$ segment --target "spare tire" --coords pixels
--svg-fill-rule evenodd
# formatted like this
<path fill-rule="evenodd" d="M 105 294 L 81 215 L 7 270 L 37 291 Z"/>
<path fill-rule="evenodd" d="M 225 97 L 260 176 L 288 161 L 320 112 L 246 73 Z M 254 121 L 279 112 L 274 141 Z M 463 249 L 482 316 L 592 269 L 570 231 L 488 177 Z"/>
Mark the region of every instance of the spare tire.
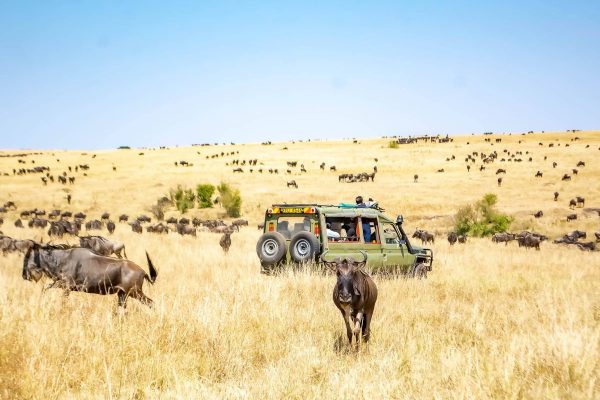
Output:
<path fill-rule="evenodd" d="M 320 243 L 316 236 L 310 232 L 302 231 L 295 234 L 291 239 L 289 249 L 292 260 L 297 263 L 306 263 L 314 260 L 316 255 L 320 252 Z"/>
<path fill-rule="evenodd" d="M 283 235 L 278 232 L 265 232 L 259 239 L 256 247 L 256 251 L 262 265 L 273 265 L 282 261 L 287 252 L 286 241 Z"/>

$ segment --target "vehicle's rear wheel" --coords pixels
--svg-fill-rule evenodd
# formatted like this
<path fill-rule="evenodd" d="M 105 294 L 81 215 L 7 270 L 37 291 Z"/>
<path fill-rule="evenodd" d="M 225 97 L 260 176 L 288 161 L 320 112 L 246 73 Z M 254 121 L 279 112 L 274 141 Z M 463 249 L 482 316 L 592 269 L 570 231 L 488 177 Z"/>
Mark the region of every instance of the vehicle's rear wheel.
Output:
<path fill-rule="evenodd" d="M 291 240 L 289 249 L 292 260 L 297 263 L 306 263 L 314 260 L 320 249 L 320 245 L 316 236 L 310 232 L 302 231 L 294 235 Z"/>
<path fill-rule="evenodd" d="M 286 241 L 283 235 L 277 232 L 265 232 L 259 239 L 257 243 L 256 250 L 258 256 L 263 266 L 275 265 L 282 261 L 287 252 L 286 245 Z"/>
<path fill-rule="evenodd" d="M 427 266 L 423 263 L 419 263 L 414 265 L 411 269 L 409 273 L 410 278 L 422 279 L 426 279 L 428 270 Z"/>

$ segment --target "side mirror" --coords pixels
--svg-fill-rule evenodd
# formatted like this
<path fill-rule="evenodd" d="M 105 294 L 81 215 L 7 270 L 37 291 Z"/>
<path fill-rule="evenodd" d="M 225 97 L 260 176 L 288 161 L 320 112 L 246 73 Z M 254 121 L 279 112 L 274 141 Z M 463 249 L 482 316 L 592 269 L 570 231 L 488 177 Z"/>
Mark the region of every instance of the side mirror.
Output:
<path fill-rule="evenodd" d="M 403 217 L 402 215 L 398 215 L 396 220 L 396 224 L 398 225 L 402 225 L 403 221 Z"/>

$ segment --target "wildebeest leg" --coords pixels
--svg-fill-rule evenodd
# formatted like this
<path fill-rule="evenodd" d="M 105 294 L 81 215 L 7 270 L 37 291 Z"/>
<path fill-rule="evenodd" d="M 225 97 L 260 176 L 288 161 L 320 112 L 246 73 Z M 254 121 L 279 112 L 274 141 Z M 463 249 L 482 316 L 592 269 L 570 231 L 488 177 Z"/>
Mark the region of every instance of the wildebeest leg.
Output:
<path fill-rule="evenodd" d="M 118 293 L 118 306 L 123 308 L 124 309 L 126 308 L 126 304 L 127 296 L 126 292 L 120 291 Z"/>
<path fill-rule="evenodd" d="M 153 307 L 153 300 L 148 297 L 143 293 L 141 289 L 139 290 L 135 290 L 130 293 L 130 297 L 137 299 L 137 300 L 151 308 Z"/>
<path fill-rule="evenodd" d="M 351 320 L 351 316 L 349 313 L 347 317 L 345 311 L 341 311 L 345 323 L 347 334 L 348 339 L 350 344 L 352 344 L 352 339 L 353 333 L 352 335 Z"/>
<path fill-rule="evenodd" d="M 364 318 L 362 325 L 362 333 L 363 339 L 365 343 L 369 341 L 370 335 L 370 330 L 371 314 L 369 313 L 365 313 Z"/>

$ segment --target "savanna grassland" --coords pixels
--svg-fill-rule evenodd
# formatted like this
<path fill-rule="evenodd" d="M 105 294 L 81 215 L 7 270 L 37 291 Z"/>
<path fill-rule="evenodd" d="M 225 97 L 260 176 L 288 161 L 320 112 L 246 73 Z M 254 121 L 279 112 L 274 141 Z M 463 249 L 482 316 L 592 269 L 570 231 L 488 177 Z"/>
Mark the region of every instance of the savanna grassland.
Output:
<path fill-rule="evenodd" d="M 116 222 L 119 214 L 140 215 L 175 186 L 226 182 L 240 189 L 243 200 L 242 214 L 251 224 L 232 236 L 232 249 L 225 255 L 219 246 L 220 235 L 201 231 L 196 238 L 171 233 L 165 236 L 132 233 L 128 225 L 118 223 L 113 237 L 125 243 L 129 258 L 147 269 L 144 251 L 148 251 L 159 271 L 157 282 L 143 289 L 156 303 L 152 310 L 131 299 L 126 312 L 116 312 L 116 297 L 74 293 L 65 299 L 59 289 L 42 292 L 43 282 L 25 282 L 21 276 L 23 254 L 11 253 L 0 257 L 0 397 L 8 399 L 87 398 L 335 398 L 475 398 L 565 398 L 589 399 L 600 398 L 600 253 L 543 242 L 540 252 L 470 237 L 466 245 L 449 246 L 445 238 L 457 208 L 494 192 L 498 197 L 498 209 L 515 217 L 511 231 L 533 230 L 555 238 L 576 229 L 587 231 L 589 242 L 600 226 L 600 161 L 600 131 L 455 137 L 452 143 L 418 143 L 389 148 L 387 139 L 305 142 L 94 151 L 1 151 L 1 155 L 36 152 L 20 158 L 1 156 L 0 160 L 0 205 L 14 200 L 18 210 L 6 213 L 0 230 L 13 238 L 49 241 L 46 230 L 14 227 L 20 211 L 34 208 L 82 211 L 93 219 L 108 211 Z M 334 276 L 288 271 L 278 276 L 261 276 L 255 246 L 260 233 L 256 228 L 268 206 L 276 202 L 335 203 L 352 201 L 357 194 L 375 198 L 391 217 L 403 213 L 407 232 L 421 227 L 436 234 L 434 267 L 427 280 L 374 278 L 379 290 L 370 343 L 356 352 L 346 345 L 343 322 L 331 299 Z M 13 175 L 12 169 L 48 166 L 55 176 L 79 164 L 89 164 L 90 170 L 68 173 L 76 178 L 75 184 L 41 183 L 40 174 Z M 465 158 L 474 151 L 488 154 L 496 149 L 499 159 L 479 172 L 480 158 L 467 173 Z M 377 164 L 375 183 L 339 183 L 337 175 L 343 173 L 371 172 Z M 225 212 L 218 206 L 208 210 L 190 209 L 186 217 L 217 218 Z M 231 160 L 257 159 L 259 164 L 234 175 Z M 505 150 L 522 152 L 522 162 L 501 162 Z M 585 207 L 570 211 L 567 203 L 576 196 L 586 197 Z M 496 168 L 508 170 L 498 188 Z M 285 161 L 299 161 L 290 175 Z M 578 220 L 567 223 L 565 215 L 576 212 Z M 286 188 L 286 181 L 294 179 L 300 188 Z M 181 160 L 193 163 L 192 167 L 174 166 Z M 235 155 L 213 158 L 209 156 L 236 151 Z M 545 215 L 538 220 L 531 215 L 540 209 Z M 564 173 L 572 174 L 572 181 L 560 181 Z M 268 174 L 268 168 L 279 168 L 279 174 Z M 67 205 L 66 194 L 72 194 L 72 205 Z M 166 217 L 180 215 L 171 208 Z M 303 163 L 308 173 L 299 172 Z"/>

